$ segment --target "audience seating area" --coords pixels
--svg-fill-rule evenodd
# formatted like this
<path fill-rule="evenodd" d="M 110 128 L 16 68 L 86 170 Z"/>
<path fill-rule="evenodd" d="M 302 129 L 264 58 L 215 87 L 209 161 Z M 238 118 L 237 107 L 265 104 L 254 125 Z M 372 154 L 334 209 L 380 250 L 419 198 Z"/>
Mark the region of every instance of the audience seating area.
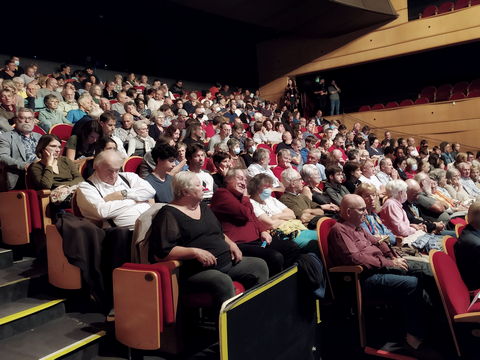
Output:
<path fill-rule="evenodd" d="M 437 15 L 443 14 L 477 5 L 480 4 L 480 1 L 476 0 L 457 0 L 453 2 L 451 1 L 447 1 L 442 3 L 438 6 L 434 5 L 429 5 L 419 14 L 419 18 L 426 18 L 431 17 Z"/>

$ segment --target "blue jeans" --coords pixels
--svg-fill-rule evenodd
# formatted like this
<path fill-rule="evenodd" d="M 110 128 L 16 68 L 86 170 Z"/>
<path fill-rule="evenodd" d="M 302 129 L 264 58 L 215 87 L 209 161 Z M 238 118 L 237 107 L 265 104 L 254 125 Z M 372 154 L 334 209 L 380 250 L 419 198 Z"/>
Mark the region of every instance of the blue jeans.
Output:
<path fill-rule="evenodd" d="M 337 115 L 339 114 L 340 104 L 340 99 L 330 99 L 330 115 Z"/>
<path fill-rule="evenodd" d="M 388 302 L 394 302 L 401 305 L 405 322 L 406 331 L 411 334 L 419 338 L 423 338 L 424 334 L 423 325 L 421 319 L 423 299 L 423 288 L 418 278 L 414 276 L 404 275 L 399 275 L 392 273 L 376 273 L 367 277 L 362 280 L 362 289 L 365 299 L 379 299 Z"/>

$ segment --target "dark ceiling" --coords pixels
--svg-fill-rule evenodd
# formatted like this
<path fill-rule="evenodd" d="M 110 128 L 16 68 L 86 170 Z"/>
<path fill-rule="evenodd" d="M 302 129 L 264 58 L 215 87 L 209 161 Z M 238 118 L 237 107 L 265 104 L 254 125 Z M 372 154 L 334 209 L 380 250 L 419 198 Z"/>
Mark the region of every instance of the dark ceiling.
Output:
<path fill-rule="evenodd" d="M 18 5 L 10 3 L 2 6 L 3 19 L 2 53 L 83 65 L 89 63 L 101 68 L 107 67 L 113 70 L 141 73 L 206 82 L 228 82 L 235 85 L 253 87 L 258 86 L 256 46 L 263 41 L 284 36 L 329 37 L 391 20 L 396 16 L 391 8 L 389 0 L 296 0 L 231 0 L 227 1 L 213 0 L 162 0 L 154 2 L 140 2 L 123 5 L 117 1 L 85 1 L 77 2 L 74 8 L 65 6 L 65 2 L 44 2 L 38 10 L 34 9 L 19 10 Z M 358 5 L 365 6 L 369 10 L 359 9 Z"/>

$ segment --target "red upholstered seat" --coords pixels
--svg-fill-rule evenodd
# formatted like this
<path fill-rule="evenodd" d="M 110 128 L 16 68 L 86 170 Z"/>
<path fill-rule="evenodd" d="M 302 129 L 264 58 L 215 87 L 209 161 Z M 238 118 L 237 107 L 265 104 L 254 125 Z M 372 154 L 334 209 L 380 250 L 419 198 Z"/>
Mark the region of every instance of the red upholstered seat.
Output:
<path fill-rule="evenodd" d="M 437 90 L 436 87 L 432 86 L 428 86 L 424 88 L 423 88 L 421 92 L 419 97 L 421 98 L 426 97 L 424 98 L 428 98 L 429 102 L 433 102 L 435 99 L 435 94 Z"/>
<path fill-rule="evenodd" d="M 404 99 L 406 100 L 402 100 L 400 103 L 400 106 L 409 106 L 414 105 L 414 102 L 410 99 Z"/>
<path fill-rule="evenodd" d="M 326 218 L 321 218 L 317 225 L 319 244 L 321 248 L 321 252 L 324 258 L 323 260 L 327 267 L 327 269 L 331 267 L 331 265 L 329 262 L 329 257 L 328 236 L 329 232 L 336 222 L 336 219 Z"/>
<path fill-rule="evenodd" d="M 465 94 L 461 92 L 456 92 L 458 93 L 454 93 L 450 96 L 450 100 L 458 100 L 466 98 L 466 95 Z"/>
<path fill-rule="evenodd" d="M 131 172 L 136 173 L 139 166 L 142 163 L 143 159 L 143 158 L 139 156 L 132 156 L 127 159 L 126 159 L 124 164 L 123 166 L 123 170 L 126 172 Z"/>
<path fill-rule="evenodd" d="M 421 14 L 421 17 L 424 18 L 433 16 L 437 14 L 438 12 L 438 10 L 436 6 L 434 5 L 430 5 L 426 7 Z"/>
<path fill-rule="evenodd" d="M 454 6 L 453 2 L 449 1 L 442 3 L 438 8 L 438 14 L 441 14 L 453 11 Z"/>
<path fill-rule="evenodd" d="M 455 223 L 455 230 L 457 239 L 459 238 L 463 230 L 466 226 L 466 224 L 457 223 L 456 225 Z"/>
<path fill-rule="evenodd" d="M 47 133 L 44 130 L 37 125 L 34 125 L 33 132 L 37 133 L 41 135 L 45 135 Z"/>
<path fill-rule="evenodd" d="M 456 262 L 456 258 L 454 250 L 454 246 L 457 241 L 458 240 L 454 237 L 450 236 L 446 236 L 444 240 L 444 249 L 447 254 Z"/>
<path fill-rule="evenodd" d="M 470 84 L 466 81 L 462 81 L 455 84 L 452 89 L 452 93 L 463 93 L 466 95 Z"/>
<path fill-rule="evenodd" d="M 376 104 L 372 106 L 372 110 L 380 110 L 385 108 L 386 107 L 382 104 Z"/>
<path fill-rule="evenodd" d="M 456 0 L 454 5 L 454 9 L 456 10 L 469 7 L 470 3 L 470 1 L 468 0 Z"/>
<path fill-rule="evenodd" d="M 390 101 L 392 102 L 388 102 L 385 107 L 386 108 L 394 108 L 399 107 L 399 106 L 398 102 L 394 101 Z"/>
<path fill-rule="evenodd" d="M 428 98 L 426 97 L 421 97 L 419 98 L 415 101 L 415 103 L 416 105 L 421 104 L 426 104 L 430 102 Z"/>
<path fill-rule="evenodd" d="M 360 112 L 369 111 L 371 110 L 371 107 L 368 105 L 362 105 L 359 109 L 358 111 Z"/>
<path fill-rule="evenodd" d="M 51 127 L 49 133 L 50 134 L 56 135 L 60 140 L 68 141 L 70 137 L 72 132 L 73 126 L 68 124 L 56 124 Z"/>
<path fill-rule="evenodd" d="M 478 5 L 480 4 L 480 0 L 470 0 L 470 5 L 473 6 Z"/>
<path fill-rule="evenodd" d="M 476 97 L 480 97 L 480 89 L 476 89 L 474 90 L 470 90 L 468 96 L 466 97 L 471 98 Z"/>

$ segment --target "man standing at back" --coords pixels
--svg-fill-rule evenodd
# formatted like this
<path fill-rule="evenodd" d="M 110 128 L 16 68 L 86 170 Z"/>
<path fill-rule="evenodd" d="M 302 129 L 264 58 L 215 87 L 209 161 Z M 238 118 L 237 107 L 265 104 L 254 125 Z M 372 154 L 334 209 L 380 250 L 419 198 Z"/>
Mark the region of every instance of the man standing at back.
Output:
<path fill-rule="evenodd" d="M 34 112 L 30 109 L 24 108 L 20 108 L 15 119 L 15 129 L 4 133 L 0 135 L 0 162 L 6 167 L 7 183 L 8 190 L 25 188 L 25 172 L 32 162 L 37 161 L 36 152 L 36 146 L 41 135 L 33 132 L 34 124 Z"/>

